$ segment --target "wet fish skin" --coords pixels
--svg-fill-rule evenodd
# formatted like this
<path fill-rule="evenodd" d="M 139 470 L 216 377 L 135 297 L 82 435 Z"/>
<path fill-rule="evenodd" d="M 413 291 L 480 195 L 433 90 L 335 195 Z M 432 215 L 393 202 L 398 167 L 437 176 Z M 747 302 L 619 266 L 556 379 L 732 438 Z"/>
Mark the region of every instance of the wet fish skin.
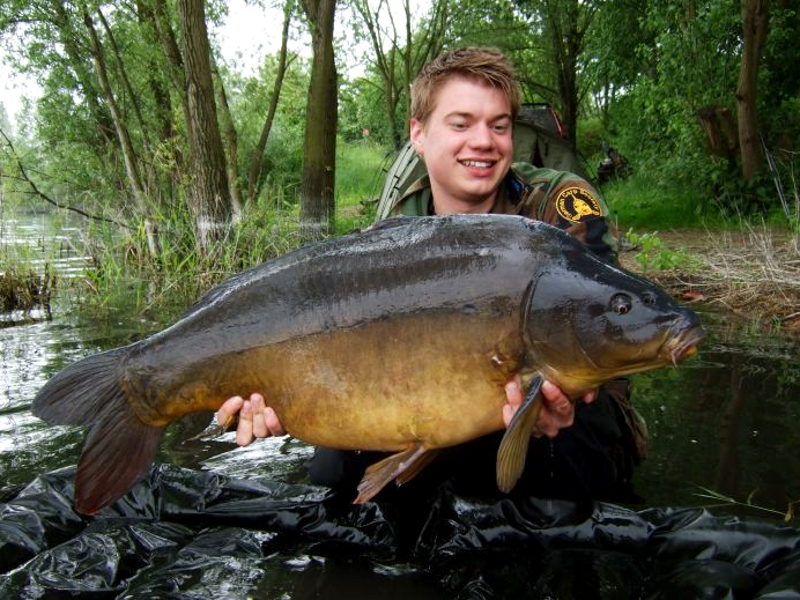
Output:
<path fill-rule="evenodd" d="M 76 477 L 76 507 L 91 515 L 126 492 L 150 466 L 163 426 L 190 412 L 216 409 L 231 395 L 263 392 L 289 433 L 308 442 L 329 447 L 398 452 L 367 471 L 358 500 L 364 502 L 411 466 L 422 465 L 429 450 L 456 444 L 502 428 L 503 384 L 516 374 L 542 374 L 574 396 L 616 376 L 662 366 L 687 355 L 703 335 L 696 317 L 648 281 L 597 260 L 586 248 L 556 228 L 520 217 L 489 215 L 391 219 L 373 230 L 302 248 L 235 276 L 213 289 L 177 323 L 143 341 L 84 359 L 66 368 L 45 385 L 34 401 L 33 412 L 51 423 L 91 425 Z M 518 444 L 503 459 L 506 483 L 521 469 Z M 522 426 L 512 433 L 524 445 L 531 432 Z"/>

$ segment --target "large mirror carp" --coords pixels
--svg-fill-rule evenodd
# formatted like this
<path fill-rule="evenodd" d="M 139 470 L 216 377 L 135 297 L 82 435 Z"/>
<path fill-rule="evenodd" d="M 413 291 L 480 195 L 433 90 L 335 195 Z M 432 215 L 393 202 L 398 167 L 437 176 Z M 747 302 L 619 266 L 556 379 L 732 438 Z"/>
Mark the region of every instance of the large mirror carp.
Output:
<path fill-rule="evenodd" d="M 426 464 L 433 450 L 460 443 L 503 428 L 504 383 L 517 374 L 533 379 L 528 396 L 507 430 L 498 455 L 498 486 L 509 491 L 522 471 L 528 440 L 539 409 L 539 385 L 543 376 L 576 397 L 610 379 L 674 363 L 693 353 L 703 333 L 696 316 L 647 280 L 601 261 L 562 230 L 521 217 L 504 214 L 390 219 L 367 231 L 302 248 L 232 277 L 213 289 L 176 324 L 142 341 L 83 359 L 62 370 L 46 383 L 33 401 L 33 413 L 50 423 L 90 426 L 76 474 L 76 509 L 92 515 L 127 492 L 149 468 L 165 425 L 187 413 L 216 410 L 228 397 L 261 391 L 289 433 L 311 444 L 335 448 L 390 451 L 396 453 L 370 467 L 360 485 L 357 502 L 366 502 L 390 481 L 406 482 Z"/>

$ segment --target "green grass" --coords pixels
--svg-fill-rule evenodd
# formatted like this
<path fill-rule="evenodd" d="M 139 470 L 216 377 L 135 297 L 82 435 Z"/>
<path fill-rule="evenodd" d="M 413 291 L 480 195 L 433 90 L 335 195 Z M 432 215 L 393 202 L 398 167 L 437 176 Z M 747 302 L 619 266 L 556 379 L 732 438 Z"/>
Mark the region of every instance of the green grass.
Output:
<path fill-rule="evenodd" d="M 389 148 L 365 140 L 351 143 L 339 143 L 337 149 L 336 182 L 336 218 L 335 233 L 339 235 L 367 226 L 373 221 L 377 200 L 382 190 L 383 180 L 394 154 Z"/>
<path fill-rule="evenodd" d="M 360 141 L 349 143 L 340 142 L 337 147 L 336 168 L 336 200 L 337 208 L 351 206 L 366 200 L 377 198 L 380 194 L 386 169 L 394 155 L 389 148 L 367 141 Z"/>
<path fill-rule="evenodd" d="M 629 243 L 636 245 L 639 249 L 634 258 L 644 273 L 667 270 L 678 268 L 691 271 L 698 268 L 698 261 L 687 253 L 680 250 L 672 250 L 667 248 L 656 232 L 639 234 L 629 229 L 625 235 Z"/>
<path fill-rule="evenodd" d="M 670 229 L 702 227 L 710 208 L 707 199 L 703 199 L 697 191 L 668 182 L 659 182 L 642 175 L 635 174 L 629 178 L 608 183 L 601 190 L 612 214 L 612 218 L 616 221 L 620 230 L 624 231 L 630 228 L 666 230 Z"/>

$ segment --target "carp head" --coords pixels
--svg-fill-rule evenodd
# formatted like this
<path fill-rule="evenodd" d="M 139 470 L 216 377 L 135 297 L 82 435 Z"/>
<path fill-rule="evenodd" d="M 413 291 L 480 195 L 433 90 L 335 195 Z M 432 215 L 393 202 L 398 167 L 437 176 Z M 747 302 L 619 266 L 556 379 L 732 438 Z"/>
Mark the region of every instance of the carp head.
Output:
<path fill-rule="evenodd" d="M 528 288 L 522 318 L 522 334 L 525 341 L 529 360 L 543 375 L 572 395 L 579 395 L 613 378 L 678 363 L 696 352 L 696 346 L 705 335 L 698 318 L 692 311 L 677 304 L 667 293 L 651 282 L 625 270 L 602 262 L 577 243 L 565 252 L 562 260 L 540 272 Z"/>

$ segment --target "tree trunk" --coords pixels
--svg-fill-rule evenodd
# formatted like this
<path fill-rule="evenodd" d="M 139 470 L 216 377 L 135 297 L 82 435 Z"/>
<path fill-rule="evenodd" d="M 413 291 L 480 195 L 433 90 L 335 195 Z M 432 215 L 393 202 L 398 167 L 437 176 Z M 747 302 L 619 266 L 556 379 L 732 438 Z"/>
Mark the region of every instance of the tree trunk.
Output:
<path fill-rule="evenodd" d="M 198 240 L 202 251 L 208 250 L 212 242 L 220 239 L 231 216 L 231 200 L 226 173 L 226 163 L 219 129 L 217 121 L 210 62 L 210 49 L 205 19 L 204 0 L 178 0 L 183 53 L 187 115 L 188 171 L 187 199 L 195 218 Z"/>
<path fill-rule="evenodd" d="M 767 32 L 769 4 L 768 0 L 742 0 L 743 42 L 739 78 L 736 94 L 739 143 L 743 178 L 750 179 L 762 168 L 764 160 L 759 133 L 757 114 L 757 78 L 760 59 Z"/>
<path fill-rule="evenodd" d="M 112 30 L 100 7 L 96 7 L 96 12 L 110 45 L 112 52 L 122 84 L 131 104 L 138 123 L 138 128 L 141 132 L 146 146 L 150 146 L 149 139 L 149 132 L 142 115 L 139 95 L 136 92 L 131 84 L 120 50 Z"/>
<path fill-rule="evenodd" d="M 178 174 L 181 162 L 180 153 L 170 141 L 176 133 L 172 112 L 172 101 L 169 91 L 159 78 L 161 67 L 153 55 L 149 54 L 147 58 L 148 64 L 147 84 L 152 97 L 154 110 L 156 142 L 156 152 L 167 152 L 174 161 L 176 167 L 167 169 L 155 167 L 151 170 L 154 178 L 150 188 L 158 190 L 158 198 L 160 205 L 164 205 L 172 199 L 174 191 L 179 185 Z M 136 0 L 136 10 L 141 34 L 148 43 L 157 47 L 159 43 L 158 28 L 156 23 L 152 5 L 144 0 Z"/>
<path fill-rule="evenodd" d="M 184 62 L 171 25 L 165 4 L 165 0 L 153 0 L 152 8 L 153 14 L 153 22 L 156 32 L 169 65 L 168 74 L 172 82 L 174 89 L 179 90 L 179 93 L 184 94 L 185 88 Z M 182 102 L 185 106 L 185 98 L 182 98 Z"/>
<path fill-rule="evenodd" d="M 591 18 L 591 10 L 585 6 L 581 6 L 578 0 L 545 0 L 545 18 L 551 32 L 552 48 L 556 70 L 561 108 L 561 116 L 565 126 L 568 141 L 573 150 L 576 148 L 576 133 L 579 98 L 577 80 L 577 69 L 579 56 L 583 45 L 586 29 Z"/>
<path fill-rule="evenodd" d="M 260 190 L 261 173 L 263 161 L 263 156 L 278 104 L 283 82 L 288 65 L 287 56 L 288 37 L 293 5 L 293 0 L 285 0 L 284 9 L 284 18 L 282 30 L 281 45 L 279 54 L 278 67 L 268 110 L 260 136 L 253 153 L 248 171 L 247 194 L 247 203 L 254 202 Z"/>
<path fill-rule="evenodd" d="M 149 252 L 153 258 L 158 256 L 159 250 L 155 228 L 149 216 L 147 194 L 141 180 L 136 154 L 123 116 L 117 104 L 108 78 L 104 52 L 99 40 L 91 17 L 84 7 L 83 12 L 84 23 L 89 34 L 98 82 L 110 111 L 123 156 L 126 171 L 131 189 L 140 215 L 144 223 Z"/>
<path fill-rule="evenodd" d="M 336 145 L 337 107 L 337 85 L 333 46 L 334 17 L 336 0 L 304 0 L 303 6 L 311 27 L 313 54 L 305 127 L 303 171 L 300 192 L 300 236 L 306 240 L 319 239 L 331 233 L 334 216 L 335 149 Z"/>
<path fill-rule="evenodd" d="M 56 15 L 54 21 L 59 33 L 59 39 L 69 59 L 69 63 L 73 70 L 90 110 L 97 124 L 99 133 L 107 148 L 116 150 L 116 141 L 114 135 L 114 127 L 108 111 L 104 109 L 98 99 L 102 93 L 98 91 L 89 72 L 84 66 L 84 52 L 82 40 L 75 30 L 62 2 L 54 2 L 53 7 Z M 100 150 L 98 154 L 104 154 Z"/>
<path fill-rule="evenodd" d="M 216 84 L 215 88 L 220 110 L 219 116 L 222 124 L 222 133 L 224 137 L 227 154 L 227 175 L 232 207 L 234 222 L 239 222 L 242 215 L 242 203 L 238 170 L 238 136 L 230 110 L 224 85 L 215 61 L 212 62 L 213 80 Z"/>

